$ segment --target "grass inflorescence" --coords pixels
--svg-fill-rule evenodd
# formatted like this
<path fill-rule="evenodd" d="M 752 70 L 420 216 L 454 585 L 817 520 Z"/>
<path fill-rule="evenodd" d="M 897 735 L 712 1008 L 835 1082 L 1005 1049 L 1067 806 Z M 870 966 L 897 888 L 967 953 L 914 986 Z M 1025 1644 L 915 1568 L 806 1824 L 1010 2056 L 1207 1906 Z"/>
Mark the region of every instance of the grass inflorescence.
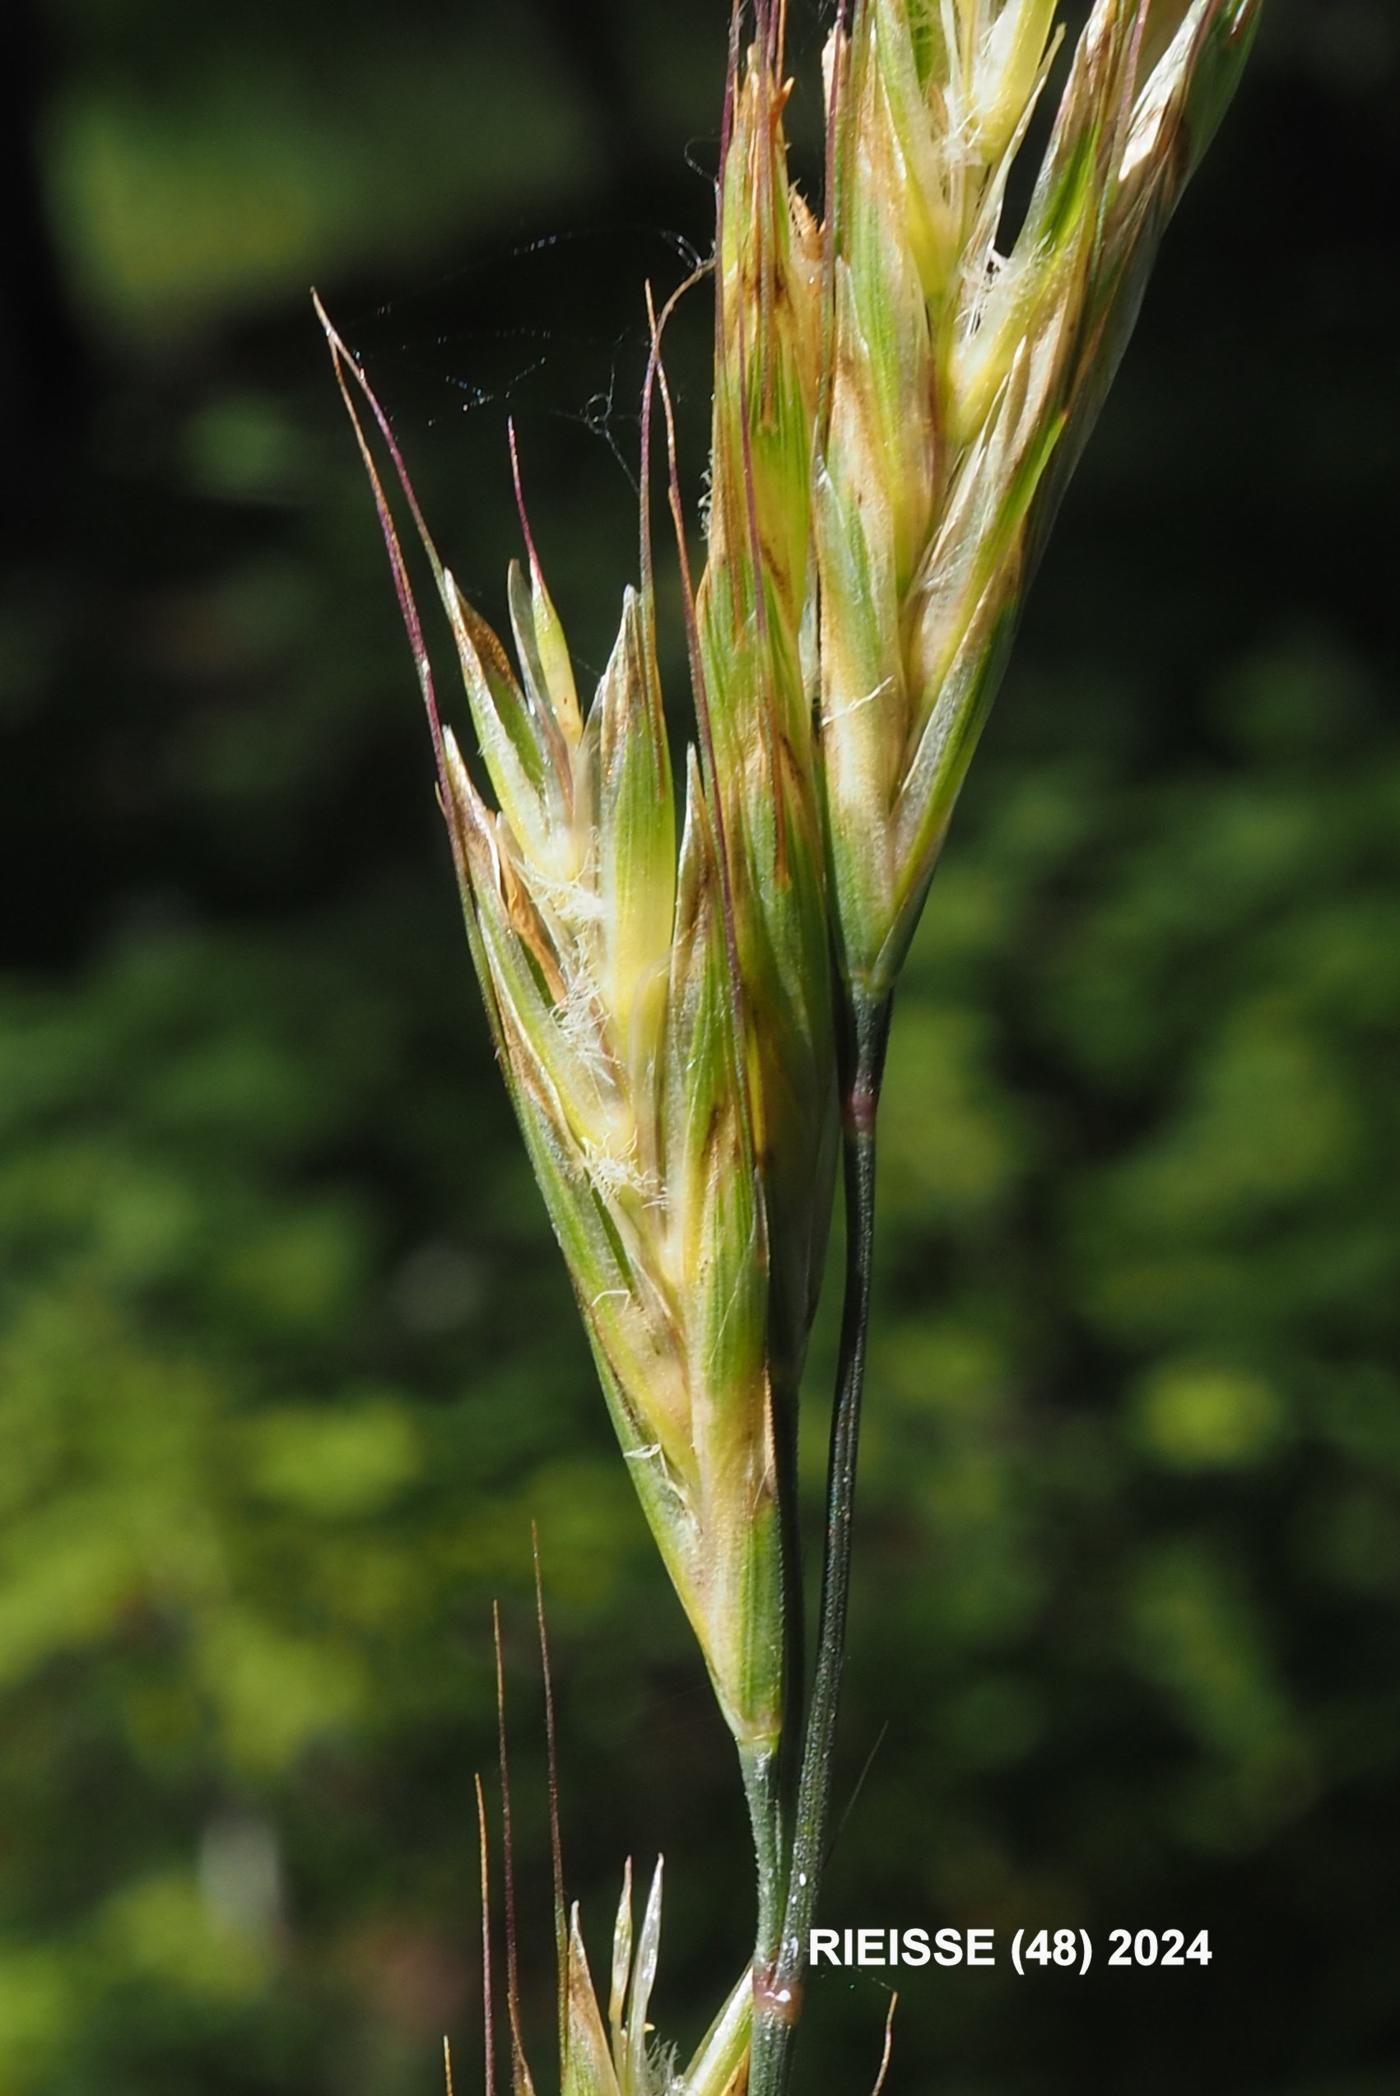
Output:
<path fill-rule="evenodd" d="M 783 2096 L 829 1831 L 830 1775 L 842 1669 L 872 1261 L 876 1120 L 894 990 L 1050 524 L 1135 322 L 1157 243 L 1235 88 L 1260 0 L 1098 0 L 1066 57 L 1057 0 L 849 0 L 826 48 L 827 190 L 820 219 L 789 179 L 783 6 L 758 0 L 749 23 L 734 9 L 717 194 L 713 416 L 703 564 L 692 564 L 657 314 L 643 406 L 641 554 L 608 664 L 587 707 L 521 500 L 526 560 L 509 571 L 513 657 L 462 595 L 427 530 L 387 418 L 328 320 L 331 352 L 369 472 L 420 679 L 472 953 L 506 1082 L 573 1284 L 623 1454 L 738 1749 L 754 1829 L 758 1913 L 753 1964 L 685 2071 L 654 2049 L 647 2020 L 662 1918 L 659 1868 L 634 1937 L 629 1870 L 604 2018 L 555 1858 L 563 2096 Z M 807 1678 L 796 1493 L 797 1400 L 843 1150 L 848 1271 L 815 1657 Z M 674 525 L 694 705 L 695 743 L 673 761 L 658 668 L 651 506 L 659 471 Z M 394 514 L 410 514 L 454 641 L 490 801 L 443 720 Z M 1006 199 L 1038 106 L 1062 80 L 1023 218 L 1010 235 Z M 513 1947 L 507 1988 L 513 2088 L 533 2090 L 519 2033 Z"/>

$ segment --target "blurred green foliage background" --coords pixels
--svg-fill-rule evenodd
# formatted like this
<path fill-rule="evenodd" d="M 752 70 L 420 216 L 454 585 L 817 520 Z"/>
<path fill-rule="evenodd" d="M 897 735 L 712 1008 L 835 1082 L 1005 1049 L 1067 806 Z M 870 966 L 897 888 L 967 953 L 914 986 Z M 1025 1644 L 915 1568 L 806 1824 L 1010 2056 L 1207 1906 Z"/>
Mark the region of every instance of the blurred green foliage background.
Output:
<path fill-rule="evenodd" d="M 570 1877 L 601 1961 L 623 1856 L 669 1859 L 660 2021 L 689 2040 L 743 1959 L 749 1923 L 744 1834 L 725 1740 L 623 1476 L 477 1009 L 381 548 L 305 295 L 314 279 L 385 396 L 459 576 L 494 614 L 515 538 L 503 425 L 517 414 L 537 535 L 585 663 L 599 665 L 630 569 L 642 278 L 673 284 L 706 238 L 725 33 L 720 4 L 325 0 L 12 0 L 6 19 L 0 391 L 8 486 L 0 583 L 0 1701 L 0 2093 L 10 2096 L 400 2096 L 437 2087 L 439 2034 L 453 2032 L 467 2089 L 479 2012 L 471 1771 L 491 1763 L 489 1601 L 504 1603 L 531 2015 L 546 2026 L 549 1928 L 528 1525 L 540 1523 L 558 1677 Z M 853 1802 L 829 1884 L 833 1922 L 1211 1929 L 1209 1972 L 909 1976 L 889 2089 L 952 2096 L 1388 2096 L 1400 2082 L 1393 2014 L 1400 1922 L 1382 1818 L 1400 1771 L 1400 741 L 1394 709 L 1396 15 L 1386 0 L 1270 0 L 1254 73 L 1172 236 L 1129 364 L 1068 508 L 940 874 L 899 1013 L 888 1094 L 880 1301 L 844 1760 Z M 872 2082 L 886 1997 L 878 1974 L 815 1981 L 803 2086 L 832 2096 Z M 703 291 L 675 352 L 693 468 L 705 442 Z M 826 1327 L 813 1368 L 809 1480 L 820 1481 Z M 810 112 L 817 0 L 793 1 Z"/>

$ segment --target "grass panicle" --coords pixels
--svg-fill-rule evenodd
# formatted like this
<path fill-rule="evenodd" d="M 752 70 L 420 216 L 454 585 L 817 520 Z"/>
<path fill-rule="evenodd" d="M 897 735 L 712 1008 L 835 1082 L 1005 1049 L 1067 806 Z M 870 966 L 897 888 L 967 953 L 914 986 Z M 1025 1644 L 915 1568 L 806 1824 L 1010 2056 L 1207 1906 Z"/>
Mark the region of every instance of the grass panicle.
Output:
<path fill-rule="evenodd" d="M 641 558 L 605 671 L 586 704 L 520 497 L 525 556 L 507 579 L 513 656 L 465 598 L 436 552 L 386 416 L 323 313 L 337 374 L 369 474 L 424 699 L 470 942 L 502 1070 L 571 1277 L 623 1454 L 739 1749 L 755 1836 L 758 1920 L 754 1961 L 683 2075 L 655 2049 L 647 2019 L 661 1936 L 660 1866 L 635 1934 L 629 1865 L 615 1932 L 606 2018 L 562 1884 L 552 1692 L 540 1613 L 550 1751 L 561 2091 L 577 2096 L 784 2096 L 827 1846 L 871 1290 L 877 1109 L 893 992 L 1055 510 L 1132 332 L 1160 236 L 1235 90 L 1261 0 L 1095 0 L 1069 52 L 1057 0 L 847 0 L 826 47 L 826 196 L 820 221 L 788 176 L 783 0 L 755 0 L 750 37 L 735 0 L 716 200 L 714 390 L 703 559 L 695 582 L 658 318 L 643 403 Z M 821 1608 L 810 1684 L 805 1676 L 796 1397 L 821 1280 L 840 1151 L 845 1150 L 847 1305 L 832 1414 Z M 674 766 L 661 695 L 651 537 L 651 434 L 660 401 L 695 715 L 695 743 Z M 444 724 L 395 516 L 409 514 L 451 631 L 488 791 Z M 510 2058 L 515 2096 L 533 2096 L 520 2027 L 505 1741 L 501 1745 Z M 1047 134 L 1019 225 L 1007 213 L 1015 172 L 1038 128 Z M 493 2071 L 489 1919 L 484 1925 L 488 2091 Z"/>

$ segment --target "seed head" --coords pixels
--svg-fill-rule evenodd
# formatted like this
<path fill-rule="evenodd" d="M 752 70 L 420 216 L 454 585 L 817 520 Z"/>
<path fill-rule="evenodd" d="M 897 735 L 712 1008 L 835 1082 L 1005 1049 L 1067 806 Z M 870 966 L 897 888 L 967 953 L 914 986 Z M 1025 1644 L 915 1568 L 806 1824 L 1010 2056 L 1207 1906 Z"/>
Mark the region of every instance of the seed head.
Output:
<path fill-rule="evenodd" d="M 648 1520 L 708 1662 L 721 1708 L 742 1749 L 770 1753 L 778 1737 L 783 1696 L 783 1634 L 769 1340 L 769 1230 L 751 1111 L 752 1021 L 737 964 L 717 810 L 690 752 L 679 858 L 673 778 L 657 664 L 649 556 L 642 587 L 626 592 L 617 640 L 586 716 L 581 711 L 567 642 L 526 527 L 530 575 L 511 570 L 509 596 L 519 674 L 495 634 L 464 598 L 436 553 L 389 426 L 362 374 L 325 320 L 336 368 L 371 480 L 429 716 L 470 944 L 500 1062 L 574 1288 L 620 1443 Z M 401 546 L 356 401 L 358 392 L 391 457 L 451 627 L 476 734 L 497 808 L 486 805 L 450 729 L 444 729 Z"/>
<path fill-rule="evenodd" d="M 1159 238 L 1234 89 L 1257 16 L 1257 0 L 1097 0 L 1076 49 L 1025 221 L 1003 252 L 1005 188 L 1054 58 L 1056 6 L 1033 0 L 857 0 L 849 35 L 835 37 L 827 65 L 836 178 L 829 214 L 832 361 L 829 412 L 820 431 L 814 520 L 821 581 L 821 755 L 838 948 L 845 977 L 869 995 L 887 993 L 911 935 L 1053 511 L 1127 342 Z"/>
<path fill-rule="evenodd" d="M 684 828 L 677 865 L 674 801 L 647 601 L 629 591 L 617 641 L 585 721 L 540 703 L 444 576 L 469 699 L 500 812 L 485 807 L 450 732 L 444 737 L 446 802 L 466 873 L 464 900 L 504 1071 L 571 1275 L 625 1456 L 737 1737 L 748 1743 L 775 1735 L 781 1686 L 766 1335 L 767 1227 L 746 1105 L 746 1074 L 713 817 L 693 754 L 689 759 Z M 521 669 L 544 654 L 522 589 L 516 593 Z"/>
<path fill-rule="evenodd" d="M 365 382 L 326 323 L 348 405 L 359 387 L 393 460 L 452 630 L 494 809 L 441 725 L 406 568 L 363 427 L 356 418 L 429 714 L 469 937 L 505 1077 L 567 1262 L 625 1457 L 741 1748 L 770 1753 L 783 1703 L 783 1580 L 778 1503 L 791 1453 L 791 1408 L 822 1268 L 835 1150 L 833 949 L 846 992 L 864 1001 L 888 995 L 918 914 L 1051 517 L 1132 329 L 1158 239 L 1238 80 L 1259 0 L 1096 0 L 1072 57 L 1023 224 L 1004 234 L 1006 190 L 1059 46 L 1056 0 L 854 0 L 826 55 L 829 126 L 827 221 L 819 227 L 788 181 L 780 6 L 756 0 L 757 33 L 740 62 L 737 7 L 718 194 L 711 486 L 704 571 L 693 591 L 673 444 L 668 448 L 700 747 L 686 755 L 681 839 L 658 667 L 645 494 L 640 585 L 625 595 L 616 646 L 586 712 L 531 535 L 508 583 L 515 664 L 439 562 L 387 426 Z M 670 416 L 657 325 L 643 422 L 649 435 L 655 388 Z"/>

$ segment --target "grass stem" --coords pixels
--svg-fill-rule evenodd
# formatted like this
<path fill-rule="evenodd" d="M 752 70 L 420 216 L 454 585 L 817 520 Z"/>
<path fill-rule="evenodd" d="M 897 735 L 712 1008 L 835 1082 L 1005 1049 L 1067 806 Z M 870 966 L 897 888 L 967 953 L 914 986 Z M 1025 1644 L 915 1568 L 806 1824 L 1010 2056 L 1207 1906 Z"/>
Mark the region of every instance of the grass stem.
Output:
<path fill-rule="evenodd" d="M 754 1961 L 756 1972 L 771 1968 L 777 1956 L 785 1908 L 788 1822 L 782 1796 L 781 1751 L 766 1746 L 741 1748 L 740 1760 L 753 1838 L 756 1865 L 757 1903 Z"/>
<path fill-rule="evenodd" d="M 870 999 L 853 992 L 841 1050 L 846 1226 L 846 1288 L 828 1467 L 826 1532 L 815 1669 L 803 1748 L 792 1848 L 777 1957 L 769 1969 L 756 1973 L 750 2096 L 786 2096 L 807 1961 L 807 1948 L 829 1841 L 835 1741 L 846 1646 L 857 1465 L 873 1271 L 876 1123 L 890 1022 L 891 998 Z"/>

